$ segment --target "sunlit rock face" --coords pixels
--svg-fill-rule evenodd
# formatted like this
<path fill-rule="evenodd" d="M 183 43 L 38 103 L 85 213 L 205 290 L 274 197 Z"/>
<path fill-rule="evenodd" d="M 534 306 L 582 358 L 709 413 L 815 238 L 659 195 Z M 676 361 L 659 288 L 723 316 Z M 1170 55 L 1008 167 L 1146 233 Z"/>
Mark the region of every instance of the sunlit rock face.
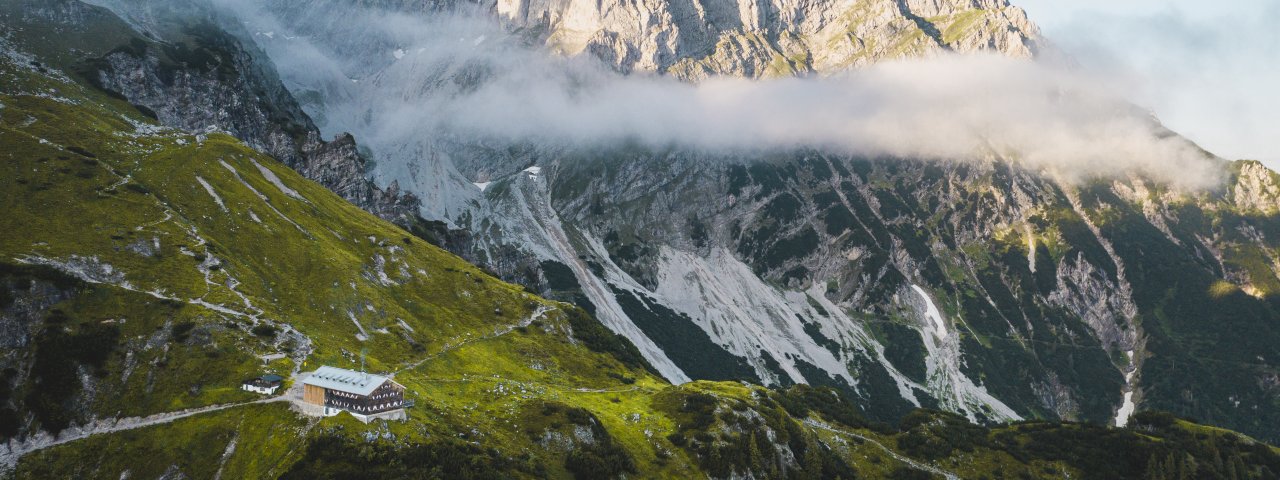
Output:
<path fill-rule="evenodd" d="M 468 2 L 411 2 L 388 0 L 354 2 L 366 8 L 420 15 L 426 12 L 479 9 L 493 15 L 534 42 L 544 43 L 551 51 L 570 56 L 586 55 L 597 58 L 621 72 L 659 72 L 694 81 L 718 75 L 758 78 L 798 75 L 825 75 L 886 60 L 936 55 L 943 52 L 995 52 L 1016 57 L 1033 57 L 1041 48 L 1038 30 L 1022 9 L 1003 0 L 846 0 L 840 1 L 768 0 L 621 1 L 567 0 L 485 0 L 476 5 Z M 298 2 L 274 2 L 276 10 L 304 18 L 333 6 L 333 0 L 313 0 Z"/>
<path fill-rule="evenodd" d="M 762 1 L 748 0 L 606 2 L 584 1 L 550 2 L 534 0 L 499 0 L 496 5 L 497 15 L 519 26 L 547 32 L 542 36 L 550 48 L 568 55 L 591 54 L 623 71 L 657 71 L 696 81 L 716 74 L 753 78 L 832 73 L 852 67 L 865 66 L 882 60 L 934 55 L 946 51 L 962 52 L 993 51 L 1017 57 L 1031 57 L 1037 48 L 1037 30 L 1023 10 L 1000 0 L 970 1 L 920 1 L 870 0 L 848 1 Z"/>

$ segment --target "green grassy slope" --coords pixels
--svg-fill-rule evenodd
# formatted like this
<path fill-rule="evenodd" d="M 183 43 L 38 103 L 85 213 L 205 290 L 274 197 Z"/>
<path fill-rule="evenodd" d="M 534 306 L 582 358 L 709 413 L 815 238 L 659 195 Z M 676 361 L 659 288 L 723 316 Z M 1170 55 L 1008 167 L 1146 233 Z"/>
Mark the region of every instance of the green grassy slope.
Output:
<path fill-rule="evenodd" d="M 0 97 L 0 176 L 6 185 L 0 196 L 0 262 L 14 273 L 5 279 L 12 294 L 30 298 L 42 283 L 33 270 L 69 285 L 25 326 L 33 342 L 5 361 L 16 373 L 5 405 L 24 425 L 20 439 L 39 430 L 58 431 L 96 419 L 137 417 L 202 406 L 244 402 L 254 397 L 236 390 L 241 379 L 263 371 L 284 372 L 326 364 L 355 368 L 365 350 L 370 371 L 395 373 L 417 403 L 408 422 L 366 426 L 341 418 L 321 420 L 303 436 L 282 433 L 313 423 L 273 405 L 245 405 L 146 428 L 89 437 L 23 456 L 15 473 L 24 479 L 63 476 L 118 478 L 124 472 L 155 474 L 174 469 L 197 477 L 211 475 L 211 468 L 238 468 L 245 477 L 276 476 L 313 443 L 395 439 L 395 446 L 419 444 L 521 476 L 638 472 L 656 476 L 695 476 L 700 469 L 690 455 L 665 439 L 676 427 L 671 417 L 651 407 L 655 396 L 674 388 L 649 373 L 633 349 L 579 312 L 525 293 L 363 211 L 225 135 L 196 136 L 154 128 L 131 107 L 15 55 L 0 65 L 5 91 Z M 226 449 L 227 437 L 237 437 L 262 447 Z M 477 451 L 442 440 L 460 438 L 485 446 Z M 73 353 L 91 343 L 97 356 Z M 585 436 L 578 430 L 590 426 L 599 433 Z M 734 394 L 749 399 L 750 390 L 737 388 Z M 86 369 L 91 380 L 74 381 Z"/>
<path fill-rule="evenodd" d="M 70 368 L 95 367 L 94 396 L 72 381 L 54 402 L 69 408 L 37 419 L 33 427 L 55 430 L 93 418 L 138 416 L 253 398 L 237 390 L 239 380 L 262 371 L 290 372 L 290 357 L 312 368 L 324 363 L 354 368 L 363 349 L 371 371 L 390 372 L 407 368 L 396 378 L 413 387 L 415 425 L 435 423 L 445 430 L 499 419 L 469 408 L 495 385 L 493 375 L 545 386 L 581 403 L 602 396 L 572 390 L 617 388 L 625 378 L 636 388 L 666 388 L 631 357 L 632 366 L 582 346 L 585 339 L 620 350 L 622 345 L 591 322 L 574 332 L 564 309 L 483 274 L 480 270 L 368 214 L 225 135 L 197 137 L 143 125 L 132 109 L 82 86 L 9 59 L 0 72 L 6 86 L 0 111 L 4 188 L 0 195 L 0 261 L 16 272 L 43 266 L 69 278 L 74 294 L 47 311 L 42 325 L 35 325 L 31 351 L 11 362 L 29 381 L 19 383 L 15 406 L 24 413 L 32 412 L 41 388 L 40 360 L 74 341 L 53 339 L 109 331 L 104 360 L 93 362 L 72 357 Z M 286 358 L 267 365 L 254 357 L 285 353 Z"/>

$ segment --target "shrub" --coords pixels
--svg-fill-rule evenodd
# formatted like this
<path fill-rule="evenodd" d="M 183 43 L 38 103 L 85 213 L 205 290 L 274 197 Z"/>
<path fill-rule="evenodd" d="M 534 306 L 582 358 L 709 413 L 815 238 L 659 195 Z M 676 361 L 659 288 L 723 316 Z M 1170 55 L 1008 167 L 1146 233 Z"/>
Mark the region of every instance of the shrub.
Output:
<path fill-rule="evenodd" d="M 584 480 L 615 478 L 619 477 L 626 473 L 632 473 L 636 471 L 634 463 L 630 455 L 610 438 L 606 436 L 595 444 L 582 447 L 570 452 L 565 461 L 565 467 L 573 474 L 575 479 Z"/>
<path fill-rule="evenodd" d="M 894 470 L 889 477 L 892 480 L 932 480 L 936 478 L 934 474 L 924 471 L 904 466 L 901 466 Z"/>
<path fill-rule="evenodd" d="M 533 473 L 532 469 L 514 459 L 502 456 L 498 452 L 484 449 L 458 440 L 446 439 L 424 444 L 394 445 L 382 442 L 365 443 L 334 435 L 324 435 L 311 441 L 303 457 L 279 478 L 286 479 L 369 479 L 400 478 L 451 479 L 481 479 L 521 477 Z"/>
<path fill-rule="evenodd" d="M 861 414 L 857 412 L 852 404 L 846 401 L 834 390 L 828 387 L 815 387 L 801 384 L 793 386 L 770 397 L 775 399 L 784 409 L 794 417 L 802 419 L 808 416 L 811 411 L 815 412 L 827 419 L 854 428 L 869 428 L 869 423 Z"/>
<path fill-rule="evenodd" d="M 24 399 L 24 404 L 40 423 L 41 428 L 56 433 L 68 427 L 75 418 L 75 414 L 67 407 L 70 400 L 80 393 L 82 387 L 78 372 L 79 365 L 89 367 L 97 377 L 105 375 L 104 367 L 111 353 L 115 350 L 120 334 L 118 327 L 110 324 L 92 323 L 80 324 L 69 332 L 61 324 L 71 322 L 61 311 L 49 315 L 58 319 L 37 334 L 35 359 L 31 372 L 35 387 L 29 390 Z"/>
<path fill-rule="evenodd" d="M 565 309 L 567 318 L 573 331 L 574 338 L 581 342 L 589 349 L 595 352 L 609 354 L 629 368 L 645 370 L 656 375 L 656 371 L 644 358 L 637 348 L 625 337 L 609 330 L 597 321 L 586 314 L 586 312 L 578 308 Z"/>
<path fill-rule="evenodd" d="M 271 325 L 267 324 L 259 324 L 261 325 L 254 326 L 251 330 L 252 333 L 257 336 L 267 338 L 275 338 L 277 331 L 275 327 Z"/>
<path fill-rule="evenodd" d="M 66 151 L 67 150 L 87 158 L 97 158 L 95 154 L 77 146 L 70 146 L 66 147 Z"/>
<path fill-rule="evenodd" d="M 184 342 L 188 339 L 190 332 L 195 328 L 195 324 L 191 322 L 182 322 L 173 326 L 172 331 L 172 335 L 174 340 L 179 343 Z"/>
<path fill-rule="evenodd" d="M 627 376 L 614 372 L 609 372 L 608 376 L 626 385 L 631 385 L 635 383 L 636 379 L 632 377 Z"/>

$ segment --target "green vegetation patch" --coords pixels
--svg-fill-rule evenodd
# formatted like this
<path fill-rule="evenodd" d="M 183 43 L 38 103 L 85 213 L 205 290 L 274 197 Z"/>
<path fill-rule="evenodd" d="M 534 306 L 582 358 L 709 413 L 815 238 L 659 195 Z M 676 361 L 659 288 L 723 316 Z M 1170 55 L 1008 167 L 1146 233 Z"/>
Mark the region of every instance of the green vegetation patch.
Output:
<path fill-rule="evenodd" d="M 17 479 L 78 478 L 90 479 L 153 478 L 183 476 L 190 478 L 211 478 L 220 472 L 223 478 L 274 478 L 282 475 L 295 460 L 305 443 L 307 424 L 284 404 L 246 406 L 177 420 L 172 423 L 92 436 L 67 444 L 35 452 L 24 457 L 13 475 Z"/>

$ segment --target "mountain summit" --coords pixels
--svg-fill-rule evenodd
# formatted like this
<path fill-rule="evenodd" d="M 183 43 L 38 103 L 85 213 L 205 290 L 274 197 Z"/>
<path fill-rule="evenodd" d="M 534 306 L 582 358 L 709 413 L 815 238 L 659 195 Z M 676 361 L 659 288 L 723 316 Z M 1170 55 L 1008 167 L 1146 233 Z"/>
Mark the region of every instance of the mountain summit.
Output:
<path fill-rule="evenodd" d="M 390 12 L 421 18 L 457 11 L 478 11 L 496 18 L 531 42 L 545 45 L 549 51 L 569 56 L 591 56 L 623 73 L 656 72 L 695 82 L 716 75 L 761 78 L 788 76 L 827 75 L 888 60 L 933 56 L 946 52 L 964 53 L 993 52 L 1019 58 L 1033 58 L 1042 47 L 1039 31 L 1022 9 L 1003 0 L 932 0 L 774 1 L 740 0 L 672 1 L 501 0 L 479 4 L 446 4 L 373 0 L 354 3 L 357 13 Z M 306 32 L 342 16 L 329 16 L 333 12 L 352 12 L 353 3 L 333 0 L 266 1 L 291 26 Z M 368 36 L 336 24 L 327 31 L 345 33 L 365 41 Z"/>
<path fill-rule="evenodd" d="M 942 52 L 995 52 L 1016 57 L 1032 57 L 1038 48 L 1039 31 L 1022 10 L 1003 0 L 873 0 L 809 2 L 799 1 L 716 0 L 704 1 L 587 1 L 543 2 L 532 0 L 499 0 L 496 5 L 497 16 L 517 26 L 543 34 L 538 35 L 554 51 L 570 55 L 591 54 L 623 72 L 641 71 L 660 72 L 692 81 L 714 75 L 729 75 L 753 78 L 834 73 L 887 60 L 936 55 Z"/>

